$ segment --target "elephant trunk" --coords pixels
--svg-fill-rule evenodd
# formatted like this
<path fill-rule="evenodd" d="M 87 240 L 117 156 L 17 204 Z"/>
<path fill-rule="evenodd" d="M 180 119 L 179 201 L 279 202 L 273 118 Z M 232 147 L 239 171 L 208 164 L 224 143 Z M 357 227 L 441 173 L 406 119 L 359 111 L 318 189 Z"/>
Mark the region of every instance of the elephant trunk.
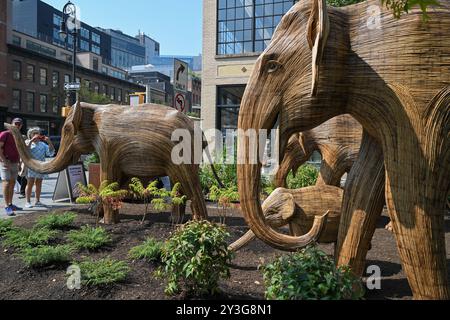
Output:
<path fill-rule="evenodd" d="M 72 146 L 73 140 L 63 136 L 60 149 L 59 149 L 57 157 L 48 162 L 44 162 L 36 160 L 32 158 L 31 153 L 29 149 L 26 145 L 19 130 L 13 126 L 5 123 L 5 127 L 11 131 L 14 138 L 18 151 L 23 162 L 27 167 L 34 171 L 38 172 L 42 174 L 49 174 L 59 172 L 63 170 L 72 163 L 73 157 L 73 150 Z"/>
<path fill-rule="evenodd" d="M 292 251 L 302 248 L 316 241 L 319 237 L 325 223 L 327 215 L 316 217 L 312 229 L 305 235 L 298 237 L 287 236 L 276 231 L 266 222 L 260 202 L 260 191 L 261 163 L 259 159 L 252 159 L 251 156 L 259 154 L 259 144 L 252 141 L 252 130 L 256 131 L 257 138 L 261 129 L 271 129 L 276 121 L 279 112 L 280 98 L 275 95 L 271 95 L 263 92 L 259 92 L 256 79 L 252 78 L 244 95 L 241 107 L 238 126 L 239 130 L 238 157 L 239 162 L 237 167 L 238 181 L 242 211 L 248 225 L 258 238 L 275 248 L 283 250 Z M 261 105 L 259 101 L 265 101 Z"/>

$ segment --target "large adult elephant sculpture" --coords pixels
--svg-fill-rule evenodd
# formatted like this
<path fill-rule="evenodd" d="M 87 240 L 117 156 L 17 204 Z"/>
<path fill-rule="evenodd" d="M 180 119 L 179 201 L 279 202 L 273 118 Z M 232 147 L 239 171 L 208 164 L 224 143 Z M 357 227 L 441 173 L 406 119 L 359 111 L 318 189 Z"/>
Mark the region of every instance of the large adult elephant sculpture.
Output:
<path fill-rule="evenodd" d="M 362 135 L 362 127 L 354 118 L 348 115 L 343 115 L 334 118 L 326 122 L 318 127 L 308 131 L 294 134 L 290 139 L 285 149 L 285 153 L 283 159 L 275 176 L 274 182 L 277 187 L 286 188 L 286 178 L 291 170 L 294 174 L 298 168 L 309 160 L 316 150 L 321 154 L 323 159 L 318 178 L 317 185 L 323 185 L 340 186 L 342 176 L 350 171 L 358 156 Z"/>
<path fill-rule="evenodd" d="M 198 219 L 207 218 L 207 212 L 198 174 L 199 166 L 194 160 L 194 151 L 191 156 L 191 164 L 175 164 L 171 158 L 172 151 L 177 143 L 171 140 L 173 131 L 179 129 L 186 129 L 194 138 L 194 123 L 187 116 L 170 107 L 158 105 L 144 105 L 136 107 L 113 105 L 95 105 L 77 102 L 72 108 L 63 127 L 61 145 L 56 158 L 48 162 L 40 162 L 32 159 L 18 131 L 11 128 L 22 159 L 26 165 L 33 170 L 43 173 L 53 173 L 61 171 L 71 164 L 73 158 L 79 159 L 80 154 L 87 154 L 95 151 L 99 154 L 101 163 L 101 181 L 119 181 L 124 177 L 148 177 L 169 176 L 173 181 L 181 183 L 183 192 L 190 199 L 194 218 Z M 118 218 L 117 214 L 105 212 L 105 224 L 117 222 Z M 192 150 L 194 150 L 194 139 L 191 138 Z"/>
<path fill-rule="evenodd" d="M 257 61 L 241 104 L 238 127 L 245 132 L 251 129 L 271 129 L 279 118 L 281 155 L 292 134 L 309 130 L 340 114 L 350 114 L 363 126 L 364 131 L 360 154 L 345 191 L 336 258 L 338 264 L 348 264 L 361 274 L 361 257 L 368 248 L 383 202 L 381 181 L 385 178 L 385 196 L 402 264 L 415 299 L 449 299 L 444 228 L 444 210 L 450 183 L 450 73 L 448 65 L 450 54 L 450 38 L 445 31 L 450 29 L 450 0 L 440 0 L 441 5 L 429 12 L 430 21 L 423 23 L 421 11 L 414 10 L 400 19 L 394 18 L 391 12 L 381 8 L 379 16 L 373 16 L 374 8 L 379 8 L 380 0 L 373 0 L 342 8 L 327 8 L 325 0 L 299 1 L 285 16 L 275 32 L 271 43 Z M 293 237 L 281 234 L 266 225 L 259 200 L 260 165 L 251 162 L 250 153 L 254 155 L 254 145 L 248 134 L 241 138 L 238 147 L 239 159 L 246 162 L 238 164 L 238 180 L 243 213 L 251 229 L 260 239 L 277 248 L 291 250 L 304 246 L 317 238 L 325 219 L 317 219 L 310 234 L 300 237 Z M 384 158 L 384 172 L 379 167 Z"/>

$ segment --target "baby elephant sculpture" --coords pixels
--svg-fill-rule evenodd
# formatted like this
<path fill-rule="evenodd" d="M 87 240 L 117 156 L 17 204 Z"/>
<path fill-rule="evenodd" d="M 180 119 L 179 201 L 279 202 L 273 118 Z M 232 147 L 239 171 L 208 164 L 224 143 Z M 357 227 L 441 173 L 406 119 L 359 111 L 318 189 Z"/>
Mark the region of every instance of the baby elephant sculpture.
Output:
<path fill-rule="evenodd" d="M 341 179 L 344 174 L 349 172 L 358 156 L 362 135 L 362 127 L 354 118 L 348 115 L 343 115 L 334 118 L 311 130 L 295 134 L 291 137 L 285 150 L 285 154 L 275 177 L 275 185 L 279 187 L 286 187 L 286 178 L 291 170 L 295 174 L 299 167 L 308 161 L 316 150 L 321 154 L 323 159 L 317 183 L 319 185 L 325 185 L 340 186 Z"/>
<path fill-rule="evenodd" d="M 297 236 L 305 235 L 312 229 L 315 218 L 322 216 L 327 212 L 327 218 L 316 240 L 319 243 L 335 243 L 337 240 L 338 231 L 340 220 L 343 191 L 343 189 L 333 186 L 322 185 L 293 190 L 281 188 L 276 189 L 264 202 L 262 206 L 263 211 L 267 224 L 274 228 L 280 228 L 289 224 L 291 234 Z M 229 246 L 232 251 L 238 251 L 255 238 L 255 234 L 250 229 L 245 235 Z"/>
<path fill-rule="evenodd" d="M 169 176 L 172 181 L 181 183 L 183 192 L 190 199 L 193 213 L 195 219 L 208 218 L 199 178 L 199 165 L 195 163 L 193 154 L 190 164 L 175 165 L 170 156 L 177 142 L 171 141 L 172 133 L 177 129 L 187 129 L 194 138 L 194 122 L 185 115 L 172 108 L 159 105 L 150 104 L 133 107 L 114 105 L 96 105 L 77 102 L 72 108 L 63 127 L 61 145 L 56 158 L 49 162 L 44 163 L 32 159 L 29 151 L 26 147 L 18 130 L 10 127 L 13 133 L 20 155 L 27 167 L 38 172 L 49 174 L 62 171 L 82 154 L 87 154 L 95 151 L 100 155 L 101 167 L 101 180 L 118 181 L 127 177 L 148 177 Z M 118 222 L 118 213 L 105 211 L 104 220 L 106 224 Z M 194 150 L 194 139 L 191 138 L 192 150 Z"/>

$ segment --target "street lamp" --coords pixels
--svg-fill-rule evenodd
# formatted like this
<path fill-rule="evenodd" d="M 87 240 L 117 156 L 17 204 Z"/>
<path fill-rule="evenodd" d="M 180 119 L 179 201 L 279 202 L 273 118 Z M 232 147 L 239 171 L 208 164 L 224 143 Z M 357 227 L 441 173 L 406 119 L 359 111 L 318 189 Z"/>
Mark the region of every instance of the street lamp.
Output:
<path fill-rule="evenodd" d="M 73 57 L 72 82 L 76 82 L 76 61 L 77 41 L 78 35 L 77 22 L 76 7 L 70 0 L 63 8 L 63 13 L 59 33 L 62 39 L 66 41 L 68 33 L 72 34 L 73 40 Z M 68 97 L 72 95 L 71 101 L 67 101 L 72 105 L 75 104 L 77 98 L 73 91 L 68 93 Z M 72 19 L 72 25 L 69 24 L 69 18 Z"/>

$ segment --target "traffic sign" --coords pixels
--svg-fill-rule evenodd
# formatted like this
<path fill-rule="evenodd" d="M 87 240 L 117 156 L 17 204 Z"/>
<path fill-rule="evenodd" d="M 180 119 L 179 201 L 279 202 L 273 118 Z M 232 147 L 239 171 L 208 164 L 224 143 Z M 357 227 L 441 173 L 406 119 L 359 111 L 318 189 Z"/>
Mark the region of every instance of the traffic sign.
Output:
<path fill-rule="evenodd" d="M 186 92 L 188 89 L 188 77 L 189 65 L 185 62 L 178 59 L 174 59 L 174 80 L 173 78 L 174 85 L 174 89 L 179 91 Z"/>
<path fill-rule="evenodd" d="M 175 97 L 175 107 L 178 111 L 183 112 L 185 111 L 186 107 L 186 98 L 184 94 L 182 93 L 178 93 Z"/>
<path fill-rule="evenodd" d="M 65 91 L 78 91 L 82 88 L 81 87 L 80 83 L 76 82 L 77 83 L 65 83 L 64 86 Z"/>

